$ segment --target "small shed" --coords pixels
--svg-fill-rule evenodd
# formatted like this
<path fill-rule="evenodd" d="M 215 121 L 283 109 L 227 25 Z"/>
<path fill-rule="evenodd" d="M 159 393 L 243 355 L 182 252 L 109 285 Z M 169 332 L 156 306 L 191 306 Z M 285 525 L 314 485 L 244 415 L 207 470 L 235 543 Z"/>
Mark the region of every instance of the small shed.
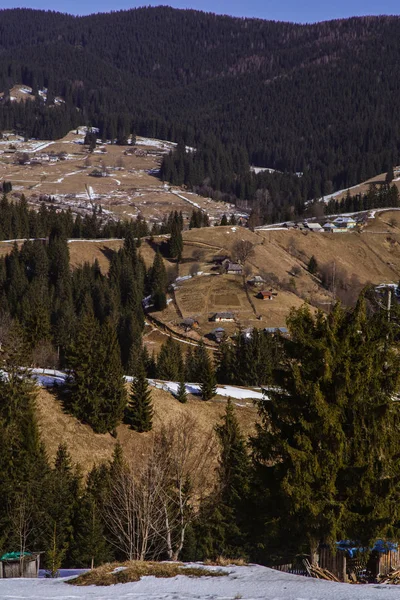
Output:
<path fill-rule="evenodd" d="M 329 232 L 333 232 L 333 230 L 337 227 L 332 223 L 330 222 L 326 222 L 323 227 L 324 231 Z"/>
<path fill-rule="evenodd" d="M 318 223 L 305 223 L 305 227 L 311 231 L 319 232 L 324 230 L 323 229 L 322 226 Z"/>
<path fill-rule="evenodd" d="M 225 335 L 225 331 L 222 327 L 214 329 L 211 333 L 211 337 L 218 343 L 220 343 L 223 339 Z"/>
<path fill-rule="evenodd" d="M 190 318 L 185 318 L 181 324 L 182 328 L 183 327 L 186 332 L 193 329 L 198 329 L 199 327 L 199 323 L 195 318 L 189 317 Z"/>
<path fill-rule="evenodd" d="M 40 562 L 40 553 L 20 552 L 11 552 L 3 555 L 0 559 L 0 578 L 34 578 L 38 577 Z"/>
<path fill-rule="evenodd" d="M 248 284 L 254 286 L 254 287 L 258 287 L 263 285 L 265 284 L 265 280 L 259 275 L 257 275 L 247 281 Z"/>
<path fill-rule="evenodd" d="M 274 294 L 271 292 L 266 290 L 262 290 L 257 294 L 257 298 L 264 300 L 273 300 Z"/>
<path fill-rule="evenodd" d="M 221 313 L 216 313 L 211 317 L 210 321 L 217 322 L 231 322 L 235 321 L 234 313 L 230 312 L 219 312 Z"/>

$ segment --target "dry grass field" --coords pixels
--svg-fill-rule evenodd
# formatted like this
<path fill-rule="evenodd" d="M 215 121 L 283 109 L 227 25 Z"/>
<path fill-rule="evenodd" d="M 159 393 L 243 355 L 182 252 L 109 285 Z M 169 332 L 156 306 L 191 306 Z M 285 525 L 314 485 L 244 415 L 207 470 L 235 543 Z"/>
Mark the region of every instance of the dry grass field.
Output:
<path fill-rule="evenodd" d="M 113 145 L 109 143 L 99 144 L 92 154 L 84 144 L 85 127 L 69 133 L 63 139 L 52 142 L 36 140 L 25 141 L 22 137 L 5 133 L 0 141 L 0 179 L 10 181 L 14 187 L 11 197 L 17 200 L 23 192 L 31 205 L 37 206 L 40 198 L 50 195 L 56 208 L 70 208 L 74 213 L 87 214 L 91 212 L 94 204 L 100 205 L 115 218 L 136 218 L 139 214 L 152 223 L 158 223 L 172 210 L 181 211 L 187 222 L 194 208 L 200 207 L 207 212 L 211 220 L 218 219 L 225 213 L 238 213 L 234 206 L 221 203 L 165 185 L 156 177 L 164 154 L 171 150 L 175 144 L 138 137 L 136 147 Z M 107 176 L 95 177 L 90 175 L 95 170 L 102 172 Z M 23 154 L 27 164 L 20 164 Z"/>
<path fill-rule="evenodd" d="M 111 459 L 116 443 L 120 441 L 127 459 L 138 461 L 152 442 L 155 433 L 159 432 L 163 425 L 176 422 L 183 416 L 188 415 L 193 419 L 194 432 L 199 444 L 210 436 L 214 436 L 214 427 L 220 420 L 225 411 L 226 399 L 218 397 L 212 401 L 206 402 L 194 397 L 189 396 L 187 404 L 181 404 L 169 393 L 152 387 L 152 398 L 155 410 L 153 431 L 148 433 L 138 433 L 131 430 L 125 425 L 119 425 L 116 439 L 109 434 L 95 434 L 90 427 L 81 423 L 72 416 L 65 413 L 59 401 L 48 391 L 44 389 L 39 390 L 37 402 L 37 410 L 40 432 L 51 462 L 54 458 L 60 442 L 67 443 L 73 462 L 80 465 L 84 473 L 88 472 L 94 465 Z M 242 431 L 246 436 L 253 432 L 257 414 L 256 408 L 248 403 L 240 402 L 236 412 Z"/>

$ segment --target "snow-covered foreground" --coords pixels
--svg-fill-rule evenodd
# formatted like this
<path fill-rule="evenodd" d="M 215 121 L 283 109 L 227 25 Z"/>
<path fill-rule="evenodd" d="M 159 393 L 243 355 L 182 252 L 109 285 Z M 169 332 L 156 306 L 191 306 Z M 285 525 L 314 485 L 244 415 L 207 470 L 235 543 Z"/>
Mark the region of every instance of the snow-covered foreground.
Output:
<path fill-rule="evenodd" d="M 246 567 L 226 567 L 221 569 L 230 574 L 226 577 L 214 578 L 188 578 L 181 576 L 169 579 L 157 579 L 153 577 L 147 577 L 138 582 L 114 585 L 109 587 L 80 587 L 68 585 L 63 579 L 22 579 L 0 580 L 0 600 L 77 600 L 82 599 L 97 600 L 232 600 L 240 598 L 247 600 L 372 600 L 380 598 L 395 600 L 400 599 L 400 589 L 395 586 L 381 585 L 354 585 L 328 582 L 284 573 L 259 566 L 253 565 Z"/>

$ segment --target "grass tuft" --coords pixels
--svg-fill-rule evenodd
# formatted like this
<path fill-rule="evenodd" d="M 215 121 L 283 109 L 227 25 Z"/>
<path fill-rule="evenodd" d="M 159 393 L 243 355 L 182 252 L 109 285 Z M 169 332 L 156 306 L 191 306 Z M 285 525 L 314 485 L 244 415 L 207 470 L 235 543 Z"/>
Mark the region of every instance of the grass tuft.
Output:
<path fill-rule="evenodd" d="M 97 568 L 87 572 L 68 582 L 73 585 L 86 586 L 92 585 L 103 586 L 113 585 L 119 583 L 135 582 L 146 576 L 153 576 L 159 578 L 171 578 L 179 575 L 183 575 L 189 577 L 217 577 L 229 575 L 227 572 L 211 570 L 203 567 L 185 567 L 183 563 L 154 562 L 136 561 L 129 561 L 122 563 L 107 563 Z M 114 572 L 119 567 L 124 567 L 121 570 Z"/>
<path fill-rule="evenodd" d="M 249 562 L 242 558 L 230 558 L 222 556 L 218 556 L 215 560 L 209 559 L 205 560 L 204 563 L 207 566 L 222 566 L 224 567 L 232 565 L 239 566 L 247 566 Z"/>

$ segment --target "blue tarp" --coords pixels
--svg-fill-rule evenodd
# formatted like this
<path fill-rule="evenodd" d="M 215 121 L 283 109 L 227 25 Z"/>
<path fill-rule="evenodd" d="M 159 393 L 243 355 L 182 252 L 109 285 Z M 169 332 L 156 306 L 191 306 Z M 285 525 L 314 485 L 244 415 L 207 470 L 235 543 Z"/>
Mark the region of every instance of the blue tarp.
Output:
<path fill-rule="evenodd" d="M 355 556 L 358 552 L 363 552 L 367 550 L 373 551 L 386 554 L 390 551 L 398 551 L 398 544 L 395 542 L 386 541 L 379 539 L 375 541 L 373 548 L 367 549 L 359 545 L 355 542 L 350 540 L 342 540 L 336 543 L 337 550 L 345 551 L 351 559 Z"/>

